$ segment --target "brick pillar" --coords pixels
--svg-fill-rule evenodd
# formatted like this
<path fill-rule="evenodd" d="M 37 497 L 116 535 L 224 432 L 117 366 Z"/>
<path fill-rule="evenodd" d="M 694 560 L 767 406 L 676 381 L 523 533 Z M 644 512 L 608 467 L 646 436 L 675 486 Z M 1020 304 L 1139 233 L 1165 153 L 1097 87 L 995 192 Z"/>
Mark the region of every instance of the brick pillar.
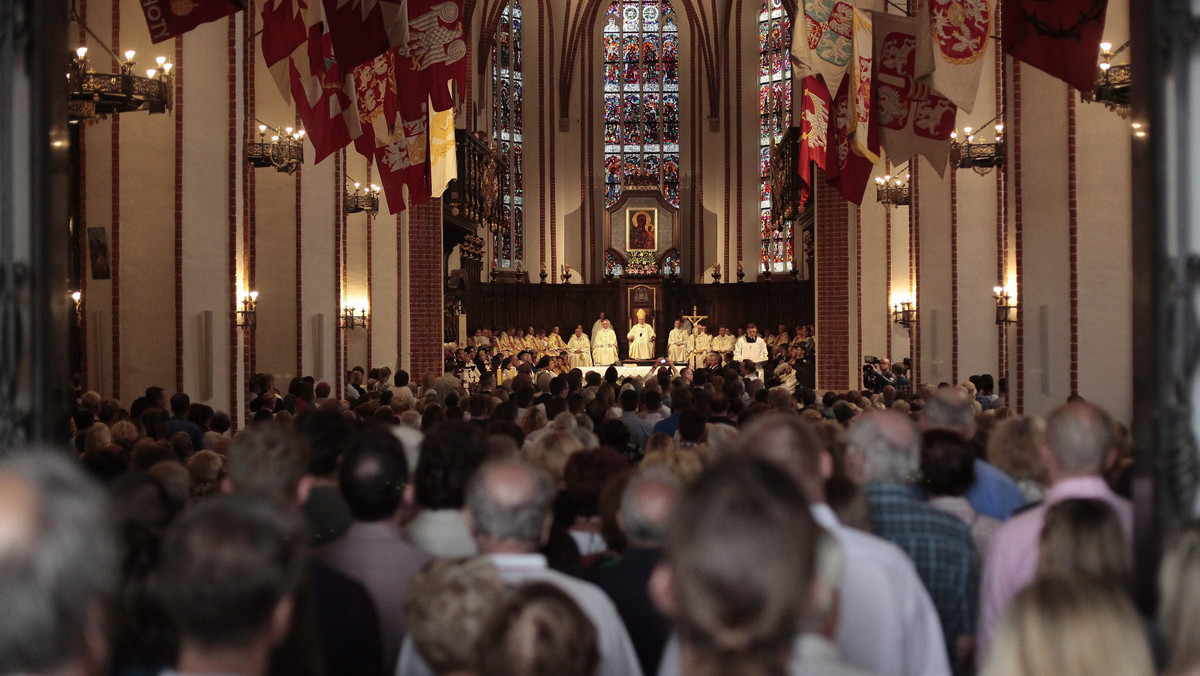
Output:
<path fill-rule="evenodd" d="M 849 314 L 851 310 L 849 292 L 849 279 L 850 265 L 847 208 L 848 202 L 833 188 L 827 185 L 822 171 L 816 179 L 817 187 L 816 241 L 817 351 L 817 386 L 824 389 L 844 390 L 850 388 L 849 379 L 850 367 Z"/>
<path fill-rule="evenodd" d="M 442 352 L 444 272 L 442 268 L 442 207 L 440 198 L 432 198 L 427 203 L 409 207 L 410 214 L 408 255 L 410 276 L 409 310 L 407 314 L 410 330 L 412 376 L 418 380 L 427 370 L 441 374 L 443 369 Z"/>

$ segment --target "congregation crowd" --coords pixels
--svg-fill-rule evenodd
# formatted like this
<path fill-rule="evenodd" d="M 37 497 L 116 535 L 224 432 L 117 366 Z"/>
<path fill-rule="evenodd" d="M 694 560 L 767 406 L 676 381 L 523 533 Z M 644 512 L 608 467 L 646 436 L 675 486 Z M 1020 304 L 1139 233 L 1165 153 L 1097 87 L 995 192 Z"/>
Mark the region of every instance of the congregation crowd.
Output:
<path fill-rule="evenodd" d="M 757 337 L 752 325 L 742 335 L 770 345 L 765 360 L 724 358 L 714 336 L 700 363 L 675 357 L 631 378 L 573 366 L 570 341 L 557 351 L 546 334 L 478 332 L 471 352 L 449 345 L 446 372 L 415 377 L 384 367 L 350 371 L 342 393 L 313 378 L 296 377 L 281 392 L 270 374 L 256 374 L 249 383 L 249 426 L 236 432 L 229 415 L 154 386 L 130 405 L 84 392 L 73 420 L 72 456 L 46 449 L 14 454 L 0 466 L 0 674 L 362 676 L 447 674 L 580 676 L 772 675 L 991 676 L 1200 674 L 1200 524 L 1187 523 L 1168 539 L 1159 571 L 1133 570 L 1130 441 L 1124 427 L 1087 400 L 1071 400 L 1044 419 L 1016 413 L 986 375 L 958 384 L 909 386 L 903 364 L 868 364 L 867 390 L 818 393 L 794 374 L 816 350 L 809 329 Z M 1130 597 L 1134 580 L 1157 572 L 1161 592 L 1156 617 L 1141 616 Z M 489 366 L 468 382 L 463 367 L 478 358 Z M 487 351 L 516 364 L 499 371 Z M 705 333 L 694 326 L 684 345 Z"/>

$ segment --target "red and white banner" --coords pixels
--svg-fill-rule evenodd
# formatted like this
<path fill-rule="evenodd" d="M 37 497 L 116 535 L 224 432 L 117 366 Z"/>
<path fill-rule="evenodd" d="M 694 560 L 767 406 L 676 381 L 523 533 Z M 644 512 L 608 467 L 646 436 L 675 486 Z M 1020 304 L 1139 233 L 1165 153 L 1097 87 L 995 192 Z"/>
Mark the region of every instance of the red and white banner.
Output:
<path fill-rule="evenodd" d="M 800 0 L 803 13 L 803 22 L 794 22 L 791 52 L 794 79 L 804 78 L 815 75 L 822 77 L 829 91 L 837 91 L 850 61 L 852 46 L 854 3 L 847 0 Z"/>
<path fill-rule="evenodd" d="M 1003 0 L 1003 46 L 1006 53 L 1068 83 L 1080 91 L 1093 90 L 1108 0 Z"/>
<path fill-rule="evenodd" d="M 799 152 L 799 175 L 803 183 L 802 194 L 802 202 L 806 200 L 815 187 L 812 163 L 825 170 L 828 151 L 827 143 L 829 126 L 830 94 L 822 79 L 816 76 L 809 76 L 803 79 L 803 104 L 801 116 L 801 138 Z"/>
<path fill-rule="evenodd" d="M 217 20 L 245 9 L 245 2 L 238 0 L 139 0 L 149 31 L 152 43 L 159 43 L 187 32 L 202 24 Z"/>
<path fill-rule="evenodd" d="M 866 187 L 870 180 L 874 165 L 878 159 L 878 146 L 877 125 L 869 124 L 865 141 L 874 159 L 860 155 L 849 135 L 851 123 L 855 113 L 849 90 L 851 78 L 843 78 L 842 87 L 831 103 L 829 122 L 828 153 L 825 169 L 828 183 L 837 188 L 846 199 L 861 206 Z"/>
<path fill-rule="evenodd" d="M 411 205 L 426 202 L 430 197 L 428 157 L 428 100 L 418 100 L 409 93 L 414 86 L 415 77 L 409 67 L 410 62 L 395 51 L 391 50 L 353 70 L 359 119 L 363 132 L 355 141 L 358 151 L 376 162 L 382 187 L 385 193 L 390 211 L 395 214 Z"/>
<path fill-rule="evenodd" d="M 932 91 L 928 86 L 917 81 L 914 74 L 919 41 L 918 34 L 925 29 L 918 18 L 876 12 L 873 17 L 876 48 L 876 112 L 883 147 L 897 164 L 919 154 L 926 156 L 939 175 L 944 175 L 949 155 L 949 138 L 955 127 L 957 107 L 946 98 Z"/>
<path fill-rule="evenodd" d="M 314 163 L 320 162 L 330 154 L 346 146 L 362 133 L 355 102 L 353 80 L 342 70 L 333 54 L 329 33 L 321 31 L 319 25 L 311 27 L 307 43 L 307 68 L 296 67 L 298 59 L 288 59 L 292 65 L 290 75 L 292 96 L 308 137 L 314 148 Z M 308 77 L 301 75 L 302 70 L 309 73 Z"/>
<path fill-rule="evenodd" d="M 990 0 L 919 0 L 916 15 L 919 25 L 914 31 L 917 39 L 916 62 L 916 76 L 918 80 L 951 101 L 968 113 L 972 111 L 978 92 L 983 70 L 985 55 L 995 29 L 995 17 Z"/>
<path fill-rule="evenodd" d="M 296 71 L 300 80 L 306 80 L 312 76 L 307 41 L 315 28 L 320 35 L 321 8 L 314 0 L 265 0 L 261 15 L 262 21 L 261 51 L 265 62 L 282 95 L 287 99 L 292 94 L 292 71 Z"/>

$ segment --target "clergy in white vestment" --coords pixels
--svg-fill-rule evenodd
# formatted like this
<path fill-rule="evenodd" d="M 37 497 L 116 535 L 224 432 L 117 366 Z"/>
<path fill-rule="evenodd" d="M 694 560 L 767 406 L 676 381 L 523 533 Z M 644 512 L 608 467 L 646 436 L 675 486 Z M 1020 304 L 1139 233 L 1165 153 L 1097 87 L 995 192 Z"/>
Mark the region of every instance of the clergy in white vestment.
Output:
<path fill-rule="evenodd" d="M 674 328 L 670 331 L 668 339 L 668 357 L 672 362 L 679 363 L 685 363 L 688 361 L 689 351 L 688 340 L 689 338 L 687 330 L 683 328 L 681 320 L 675 320 L 674 324 Z"/>
<path fill-rule="evenodd" d="M 627 339 L 629 343 L 629 358 L 637 360 L 648 360 L 655 358 L 654 342 L 656 337 L 653 327 L 645 322 L 646 311 L 640 308 L 637 312 L 637 323 L 632 326 L 627 335 Z"/>
<path fill-rule="evenodd" d="M 617 337 L 608 319 L 603 319 L 601 329 L 597 332 L 596 337 L 592 342 L 592 358 L 595 366 L 607 366 L 618 361 Z"/>
<path fill-rule="evenodd" d="M 593 347 L 597 344 L 597 337 L 604 323 L 607 319 L 605 312 L 599 312 L 599 318 L 594 322 L 590 334 L 590 340 Z"/>
<path fill-rule="evenodd" d="M 582 325 L 575 327 L 575 331 L 566 344 L 566 349 L 568 360 L 568 364 L 570 368 L 579 368 L 593 366 L 591 345 L 588 336 L 583 333 Z"/>
<path fill-rule="evenodd" d="M 693 370 L 703 367 L 706 356 L 712 348 L 712 337 L 707 333 L 705 325 L 701 324 L 696 324 L 693 335 L 689 339 L 690 365 Z"/>

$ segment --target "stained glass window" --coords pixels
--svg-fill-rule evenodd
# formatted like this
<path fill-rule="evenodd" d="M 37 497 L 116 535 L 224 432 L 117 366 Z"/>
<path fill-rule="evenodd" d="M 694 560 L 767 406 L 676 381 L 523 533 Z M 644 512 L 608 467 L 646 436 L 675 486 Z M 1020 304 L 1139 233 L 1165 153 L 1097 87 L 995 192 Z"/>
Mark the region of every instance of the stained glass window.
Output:
<path fill-rule="evenodd" d="M 524 243 L 523 218 L 523 151 L 522 12 L 519 0 L 510 0 L 499 21 L 498 32 L 493 52 L 493 135 L 497 146 L 508 167 L 508 172 L 503 178 L 501 189 L 502 228 L 494 235 L 494 263 L 501 269 L 511 269 L 523 262 Z"/>
<path fill-rule="evenodd" d="M 658 179 L 668 201 L 677 206 L 679 202 L 679 37 L 676 15 L 668 0 L 616 0 L 609 6 L 604 31 L 604 90 L 605 194 L 606 204 L 610 206 L 620 197 L 622 172 L 627 176 L 638 174 Z"/>
<path fill-rule="evenodd" d="M 789 53 L 791 21 L 779 0 L 764 0 L 759 14 L 759 34 L 760 52 L 759 75 L 760 145 L 760 221 L 762 248 L 760 269 L 775 272 L 787 271 L 794 255 L 792 222 L 772 223 L 770 216 L 771 197 L 770 176 L 770 162 L 771 146 L 781 140 L 791 122 L 792 92 Z"/>

